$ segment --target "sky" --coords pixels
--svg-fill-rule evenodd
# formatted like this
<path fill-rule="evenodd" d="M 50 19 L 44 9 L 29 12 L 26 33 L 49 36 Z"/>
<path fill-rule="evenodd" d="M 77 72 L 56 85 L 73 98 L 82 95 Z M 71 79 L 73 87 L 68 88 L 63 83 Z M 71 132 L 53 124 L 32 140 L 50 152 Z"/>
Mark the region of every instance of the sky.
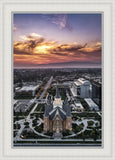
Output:
<path fill-rule="evenodd" d="M 13 41 L 14 67 L 17 68 L 86 68 L 101 68 L 101 52 L 102 44 L 101 40 L 102 32 L 101 28 L 102 26 L 101 22 L 102 22 L 101 14 L 62 14 L 36 14 L 32 13 L 20 14 L 17 13 L 13 15 Z"/>

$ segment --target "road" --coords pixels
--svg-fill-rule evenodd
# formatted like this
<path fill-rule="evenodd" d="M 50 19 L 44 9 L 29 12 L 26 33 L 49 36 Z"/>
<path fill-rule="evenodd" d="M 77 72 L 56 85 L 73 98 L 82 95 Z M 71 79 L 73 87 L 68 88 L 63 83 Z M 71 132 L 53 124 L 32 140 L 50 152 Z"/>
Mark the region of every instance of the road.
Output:
<path fill-rule="evenodd" d="M 79 146 L 86 147 L 99 147 L 97 148 L 102 147 L 102 145 L 97 143 L 87 144 L 83 143 L 85 144 L 81 143 L 83 144 L 77 143 L 78 144 L 73 144 L 67 143 L 69 144 L 65 143 L 67 144 L 59 144 L 53 143 L 51 144 L 47 143 L 49 144 L 45 143 L 44 144 L 42 143 L 24 143 L 26 144 L 22 143 L 17 143 L 19 144 L 14 144 L 15 148 L 17 146 L 18 147 L 26 146 L 29 147 L 33 146 L 31 147 L 36 146 L 60 146 L 58 147 L 62 146 L 66 146 L 64 147 L 70 146 L 81 147 Z"/>
<path fill-rule="evenodd" d="M 33 141 L 31 142 L 35 141 L 42 142 L 44 141 L 49 142 L 53 142 L 57 141 L 61 142 L 59 141 L 64 142 L 73 142 L 71 141 L 76 142 L 82 142 L 80 141 L 88 142 L 92 142 L 95 140 L 93 139 L 84 139 L 86 140 L 80 139 L 22 139 L 19 141 Z M 101 139 L 97 139 L 96 142 L 101 142 L 102 140 Z M 47 137 L 48 137 L 48 136 L 47 135 Z"/>
<path fill-rule="evenodd" d="M 31 119 L 29 124 L 29 128 L 31 128 L 35 134 L 36 134 L 40 136 L 47 137 L 45 138 L 50 138 L 50 136 L 45 135 L 36 131 L 32 125 L 32 119 Z M 39 119 L 39 122 L 37 126 L 42 125 L 40 124 L 44 122 L 43 121 L 40 117 Z M 23 140 L 23 139 L 22 138 L 22 140 Z"/>
<path fill-rule="evenodd" d="M 44 95 L 51 83 L 53 79 L 53 76 L 51 76 L 51 77 L 45 86 L 43 91 L 39 98 L 39 99 L 43 99 Z"/>
<path fill-rule="evenodd" d="M 16 124 L 18 122 L 20 125 L 21 126 L 17 133 L 16 137 L 14 138 L 17 140 L 19 140 L 22 132 L 25 126 L 24 124 L 25 120 L 25 119 L 21 119 L 23 120 L 16 121 Z M 36 103 L 35 105 L 26 118 L 26 123 L 27 122 L 31 123 L 30 122 L 31 120 L 30 119 L 30 115 L 34 112 L 37 107 L 39 103 L 42 103 L 40 102 Z"/>
<path fill-rule="evenodd" d="M 15 140 L 20 140 L 20 137 L 23 130 L 25 126 L 24 123 L 25 120 L 23 119 L 22 121 L 18 121 L 18 122 L 20 125 L 21 126 L 17 133 L 16 138 L 15 136 Z M 40 100 L 42 101 L 43 98 L 45 93 L 50 85 L 53 79 L 53 76 L 51 76 L 51 77 L 45 86 L 43 91 L 39 99 Z M 31 125 L 30 115 L 34 112 L 37 107 L 39 103 L 40 103 L 42 102 L 37 102 L 33 108 L 28 115 L 26 119 L 26 122 L 29 122 Z M 36 98 L 33 99 L 29 101 L 31 102 L 32 103 L 36 102 Z M 29 127 L 35 131 L 33 132 L 36 132 L 37 135 L 37 133 L 34 129 L 34 128 L 31 127 L 33 126 Z"/>
<path fill-rule="evenodd" d="M 30 119 L 30 115 L 35 111 L 39 103 L 40 103 L 42 102 L 37 102 L 26 118 L 26 123 L 27 122 L 29 122 L 29 126 L 34 132 L 35 133 L 38 135 L 43 136 L 49 138 L 49 136 L 46 136 L 35 131 L 33 127 L 32 126 L 32 119 Z M 21 119 L 21 120 L 14 122 L 20 124 L 21 127 L 20 128 L 17 133 L 16 138 L 15 136 L 14 140 L 21 140 L 21 138 L 20 137 L 23 130 L 25 126 L 24 124 L 25 120 L 25 119 Z M 39 120 L 40 118 L 40 124 L 44 122 L 43 121 L 40 117 Z"/>
<path fill-rule="evenodd" d="M 16 144 L 14 144 L 14 146 L 96 146 L 97 147 L 97 146 L 100 146 L 101 147 L 102 144 L 101 143 L 102 141 L 101 139 L 98 139 L 94 142 L 94 140 L 93 139 L 85 139 L 84 141 L 83 139 L 76 139 L 76 140 L 75 139 L 60 139 L 60 140 L 58 139 L 58 140 L 54 140 L 54 139 L 22 139 L 20 140 L 20 143 L 16 143 Z M 59 142 L 59 143 L 55 143 L 55 141 Z M 89 142 L 89 143 L 86 144 L 86 142 Z M 23 143 L 23 142 L 27 142 L 27 143 Z M 32 142 L 32 143 L 28 143 L 28 142 Z M 74 143 L 72 143 L 72 140 Z M 48 142 L 48 143 L 45 143 L 45 142 Z M 60 143 L 60 142 L 63 142 L 63 143 Z M 65 144 L 64 142 L 66 142 Z M 67 142 L 69 142 L 67 143 Z M 81 142 L 83 142 L 81 143 Z M 21 142 L 22 142 L 22 143 Z M 34 143 L 33 143 L 34 142 Z M 44 142 L 44 143 L 43 142 Z M 71 143 L 70 142 L 71 142 Z M 84 143 L 83 143 L 84 142 Z M 90 142 L 91 142 L 91 143 Z M 98 143 L 97 143 L 98 142 Z M 99 142 L 100 142 L 100 143 Z"/>

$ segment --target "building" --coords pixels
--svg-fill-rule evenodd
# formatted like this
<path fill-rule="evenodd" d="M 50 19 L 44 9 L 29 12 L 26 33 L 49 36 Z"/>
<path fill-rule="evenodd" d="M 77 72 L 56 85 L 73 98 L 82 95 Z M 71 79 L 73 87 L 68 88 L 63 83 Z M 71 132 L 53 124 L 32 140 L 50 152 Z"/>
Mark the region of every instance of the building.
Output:
<path fill-rule="evenodd" d="M 36 94 L 38 90 L 40 85 L 28 85 L 24 86 L 18 90 L 17 90 L 15 94 L 17 98 L 19 96 L 25 96 L 23 97 L 27 96 L 25 97 L 30 96 L 35 96 L 35 94 Z"/>
<path fill-rule="evenodd" d="M 83 78 L 78 78 L 80 79 L 76 79 L 78 80 L 73 83 L 71 91 L 72 91 L 73 96 L 76 96 L 82 98 L 87 98 L 91 97 L 91 83 L 87 80 L 86 80 Z"/>
<path fill-rule="evenodd" d="M 75 102 L 75 109 L 80 112 L 83 112 L 84 110 L 84 108 L 80 102 Z"/>
<path fill-rule="evenodd" d="M 98 105 L 99 105 L 100 109 L 101 107 L 101 83 L 97 82 L 94 81 L 92 84 L 92 98 L 94 102 Z"/>
<path fill-rule="evenodd" d="M 56 95 L 54 99 L 53 104 L 49 98 L 46 105 L 45 105 L 44 122 L 44 130 L 45 132 L 50 131 L 54 133 L 60 133 L 66 130 L 67 129 L 71 131 L 72 129 L 72 121 L 71 108 L 67 100 L 67 98 L 64 103 L 62 102 L 61 97 L 59 93 L 58 87 L 56 87 Z"/>
<path fill-rule="evenodd" d="M 58 86 L 60 92 L 61 90 L 62 89 L 68 89 L 72 86 L 72 82 L 70 81 L 65 81 L 67 82 L 59 83 Z M 51 85 L 55 87 L 58 85 L 55 83 L 53 84 Z"/>
<path fill-rule="evenodd" d="M 98 111 L 99 109 L 98 105 L 94 103 L 94 101 L 93 100 L 89 98 L 86 98 L 84 99 L 88 105 L 90 110 L 94 110 Z"/>

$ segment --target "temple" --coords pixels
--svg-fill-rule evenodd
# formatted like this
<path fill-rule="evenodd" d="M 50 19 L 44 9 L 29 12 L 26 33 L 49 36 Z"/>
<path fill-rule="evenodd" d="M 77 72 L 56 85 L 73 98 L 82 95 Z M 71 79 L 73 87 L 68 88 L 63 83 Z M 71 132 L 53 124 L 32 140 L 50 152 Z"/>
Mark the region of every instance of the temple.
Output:
<path fill-rule="evenodd" d="M 72 129 L 72 120 L 71 109 L 69 104 L 67 100 L 67 98 L 63 104 L 63 100 L 62 102 L 61 98 L 58 87 L 57 85 L 56 90 L 56 94 L 54 98 L 54 100 L 52 103 L 50 99 L 49 98 L 46 105 L 45 105 L 44 122 L 44 130 L 45 132 L 49 131 L 55 133 L 60 133 L 68 129 L 69 130 L 71 131 Z"/>

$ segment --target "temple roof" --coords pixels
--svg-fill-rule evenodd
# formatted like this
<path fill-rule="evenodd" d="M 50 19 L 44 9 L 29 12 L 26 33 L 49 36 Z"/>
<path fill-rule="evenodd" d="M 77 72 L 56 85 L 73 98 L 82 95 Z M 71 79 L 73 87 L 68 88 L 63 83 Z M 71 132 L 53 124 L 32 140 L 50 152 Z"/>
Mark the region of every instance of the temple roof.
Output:
<path fill-rule="evenodd" d="M 49 112 L 53 109 L 53 106 L 50 99 L 49 98 L 46 105 L 45 103 L 45 114 L 44 112 L 45 117 L 48 117 L 49 116 Z"/>
<path fill-rule="evenodd" d="M 65 114 L 69 117 L 73 116 L 71 114 L 71 108 L 68 102 L 67 97 L 64 103 L 63 108 L 63 110 L 67 113 Z"/>
<path fill-rule="evenodd" d="M 54 119 L 57 115 L 63 120 L 67 119 L 66 118 L 66 113 L 63 111 L 64 110 L 59 107 L 57 107 L 53 109 L 49 114 L 49 119 L 54 120 Z"/>
<path fill-rule="evenodd" d="M 73 116 L 71 114 L 71 108 L 68 102 L 67 97 L 63 105 L 63 108 L 61 108 L 58 106 L 54 108 L 53 109 L 53 104 L 51 103 L 51 99 L 49 99 L 47 100 L 47 104 L 45 106 L 45 111 L 44 116 L 47 117 L 49 117 L 52 121 L 54 119 L 56 115 L 59 115 L 62 120 L 65 120 L 67 116 L 68 117 L 69 117 Z M 60 98 L 59 90 L 58 89 L 58 85 L 56 88 L 56 94 L 55 98 Z"/>

